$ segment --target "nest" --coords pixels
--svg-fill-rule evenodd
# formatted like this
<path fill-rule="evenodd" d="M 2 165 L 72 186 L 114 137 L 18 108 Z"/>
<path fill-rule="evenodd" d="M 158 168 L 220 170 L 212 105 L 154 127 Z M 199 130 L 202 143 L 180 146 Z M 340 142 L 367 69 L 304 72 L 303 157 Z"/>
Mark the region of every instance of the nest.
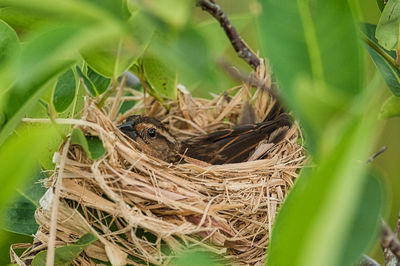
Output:
<path fill-rule="evenodd" d="M 77 265 L 92 265 L 99 261 L 110 261 L 113 265 L 138 264 L 166 265 L 177 254 L 187 247 L 198 247 L 220 255 L 233 264 L 246 265 L 263 265 L 272 225 L 277 211 L 293 183 L 305 159 L 302 147 L 298 144 L 299 132 L 296 124 L 289 130 L 284 140 L 268 147 L 268 155 L 265 159 L 233 164 L 211 165 L 188 158 L 179 164 L 173 165 L 142 153 L 137 146 L 117 129 L 116 125 L 132 114 L 145 114 L 162 120 L 172 133 L 179 138 L 201 135 L 219 129 L 228 128 L 239 121 L 249 103 L 253 104 L 256 120 L 261 121 L 268 113 L 275 101 L 262 89 L 257 89 L 246 83 L 210 99 L 194 98 L 181 87 L 177 100 L 168 102 L 169 111 L 151 97 L 122 86 L 116 96 L 107 101 L 102 111 L 88 98 L 81 120 L 65 120 L 80 128 L 85 134 L 97 136 L 102 140 L 107 152 L 102 158 L 92 162 L 79 146 L 64 143 L 55 159 L 57 168 L 45 184 L 49 189 L 36 212 L 36 217 L 39 227 L 34 243 L 20 257 L 12 255 L 14 262 L 30 260 L 39 250 L 46 249 L 49 239 L 52 209 L 49 202 L 54 201 L 58 183 L 59 187 L 56 232 L 56 247 L 71 244 L 89 231 L 100 239 L 88 247 L 72 262 Z M 116 109 L 125 100 L 136 100 L 137 104 L 125 114 L 116 116 Z M 256 76 L 266 84 L 270 84 L 270 78 L 265 67 L 259 67 Z M 134 96 L 121 96 L 128 90 Z"/>

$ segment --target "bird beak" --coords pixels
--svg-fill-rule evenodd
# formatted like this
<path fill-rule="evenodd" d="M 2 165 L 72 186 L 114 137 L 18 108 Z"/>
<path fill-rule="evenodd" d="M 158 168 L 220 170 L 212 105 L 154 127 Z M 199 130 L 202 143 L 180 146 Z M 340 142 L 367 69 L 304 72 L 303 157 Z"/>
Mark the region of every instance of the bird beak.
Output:
<path fill-rule="evenodd" d="M 120 130 L 129 137 L 134 140 L 138 137 L 138 133 L 137 132 L 133 126 L 131 122 L 128 122 L 121 125 L 117 126 L 119 130 Z"/>

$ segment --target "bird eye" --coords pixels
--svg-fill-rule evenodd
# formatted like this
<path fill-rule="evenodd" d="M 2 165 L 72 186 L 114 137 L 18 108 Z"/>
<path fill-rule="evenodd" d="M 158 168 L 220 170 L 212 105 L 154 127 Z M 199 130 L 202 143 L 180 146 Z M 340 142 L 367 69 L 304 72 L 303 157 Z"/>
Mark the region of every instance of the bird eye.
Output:
<path fill-rule="evenodd" d="M 155 138 L 156 136 L 156 129 L 155 128 L 151 128 L 150 130 L 149 128 L 148 134 L 151 138 Z"/>

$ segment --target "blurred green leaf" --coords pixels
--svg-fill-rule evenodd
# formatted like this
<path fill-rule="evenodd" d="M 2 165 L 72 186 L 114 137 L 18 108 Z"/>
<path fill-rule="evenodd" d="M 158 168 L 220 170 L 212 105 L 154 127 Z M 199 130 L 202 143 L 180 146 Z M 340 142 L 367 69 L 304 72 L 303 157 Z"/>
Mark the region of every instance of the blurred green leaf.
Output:
<path fill-rule="evenodd" d="M 98 137 L 94 136 L 85 136 L 81 130 L 77 128 L 76 128 L 72 131 L 71 136 L 71 144 L 76 144 L 81 146 L 87 154 L 88 155 L 90 159 L 95 160 L 103 156 L 106 152 L 101 140 Z"/>
<path fill-rule="evenodd" d="M 26 0 L 0 0 L 1 5 L 7 7 L 13 7 L 13 11 L 17 13 L 29 13 L 28 17 L 35 16 L 43 20 L 48 20 L 52 21 L 52 24 L 57 24 L 57 21 L 62 22 L 61 24 L 65 24 L 68 21 L 76 23 L 91 23 L 95 22 L 100 23 L 110 23 L 115 25 L 126 19 L 126 15 L 121 16 L 119 15 L 120 9 L 125 15 L 128 10 L 120 5 L 126 1 L 120 0 L 116 1 L 106 0 L 99 1 L 93 0 L 87 0 L 83 1 L 75 0 L 38 0 L 34 1 Z"/>
<path fill-rule="evenodd" d="M 12 59 L 17 56 L 20 51 L 20 44 L 16 32 L 7 24 L 4 21 L 0 20 L 0 80 L 2 81 L 0 85 L 0 112 L 4 111 L 4 107 L 1 103 L 2 100 L 4 100 L 4 95 L 12 84 L 13 80 L 12 76 L 14 75 L 15 67 L 15 60 Z M 5 118 L 5 115 L 2 116 Z"/>
<path fill-rule="evenodd" d="M 8 24 L 1 20 L 0 21 L 0 62 L 3 62 L 9 59 L 9 57 L 15 55 L 16 53 L 19 49 L 20 48 L 19 41 L 18 37 L 16 33 Z"/>
<path fill-rule="evenodd" d="M 93 5 L 98 7 L 101 8 L 108 13 L 112 14 L 116 19 L 120 20 L 125 21 L 130 17 L 130 13 L 127 6 L 127 0 L 85 0 Z"/>
<path fill-rule="evenodd" d="M 82 80 L 85 87 L 91 95 L 95 97 L 100 94 L 98 92 L 96 89 L 96 88 L 91 80 L 84 74 L 79 66 L 76 66 L 76 70 L 78 75 Z"/>
<path fill-rule="evenodd" d="M 11 195 L 15 194 L 15 189 L 21 186 L 22 183 L 37 169 L 38 163 L 37 158 L 41 156 L 45 149 L 45 145 L 47 141 L 55 136 L 56 134 L 55 130 L 51 128 L 30 128 L 26 127 L 19 131 L 18 136 L 14 134 L 7 139 L 0 147 L 0 163 L 1 161 L 0 174 L 1 183 L 0 190 L 0 208 L 1 210 L 6 200 L 10 199 Z"/>
<path fill-rule="evenodd" d="M 35 219 L 34 214 L 36 210 L 39 206 L 39 200 L 44 194 L 46 190 L 43 186 L 39 181 L 47 177 L 41 170 L 35 172 L 35 178 L 30 181 L 30 184 L 26 185 L 22 188 L 22 187 L 17 190 L 20 197 L 9 203 L 3 208 L 2 225 L 4 229 L 16 233 L 30 236 L 37 232 L 38 226 Z"/>
<path fill-rule="evenodd" d="M 388 50 L 397 50 L 399 41 L 400 19 L 400 0 L 389 0 L 385 6 L 378 23 L 376 30 L 375 36 L 381 46 Z"/>
<path fill-rule="evenodd" d="M 362 188 L 362 194 L 356 208 L 356 212 L 353 218 L 354 220 L 347 235 L 348 239 L 342 247 L 342 261 L 337 265 L 346 265 L 353 261 L 353 266 L 362 253 L 366 251 L 366 248 L 370 248 L 378 236 L 380 225 L 382 215 L 383 215 L 385 199 L 385 191 L 381 180 L 381 175 L 373 169 L 368 169 L 368 170 L 365 182 Z M 354 245 L 354 243 L 358 243 L 358 245 Z"/>
<path fill-rule="evenodd" d="M 138 44 L 136 40 L 129 36 L 127 36 L 120 39 L 111 40 L 106 43 L 99 44 L 98 46 L 87 49 L 82 51 L 82 56 L 89 66 L 94 70 L 102 75 L 106 77 L 113 78 L 117 78 L 124 72 L 129 69 L 136 59 L 143 51 L 142 45 Z"/>
<path fill-rule="evenodd" d="M 280 84 L 280 89 L 287 103 L 295 112 L 304 127 L 311 152 L 316 152 L 315 141 L 330 123 L 330 117 L 326 117 L 322 120 L 311 122 L 311 117 L 315 114 L 314 103 L 310 101 L 306 103 L 300 101 L 297 92 L 300 82 L 307 80 L 313 85 L 314 93 L 319 95 L 319 98 L 326 99 L 330 97 L 333 102 L 341 102 L 342 109 L 346 111 L 346 106 L 352 98 L 362 90 L 363 70 L 362 56 L 357 37 L 357 29 L 353 20 L 351 11 L 346 1 L 329 0 L 325 1 L 299 1 L 295 2 L 288 0 L 276 1 L 269 0 L 261 2 L 263 12 L 258 19 L 260 37 L 264 53 L 269 59 Z M 304 109 L 313 109 L 312 114 Z M 336 116 L 339 112 L 332 112 Z"/>
<path fill-rule="evenodd" d="M 194 1 L 190 0 L 156 0 L 154 1 L 143 1 L 144 7 L 154 15 L 165 22 L 165 23 L 169 24 L 174 27 L 179 28 L 184 26 L 187 22 L 193 10 L 195 5 Z"/>
<path fill-rule="evenodd" d="M 390 96 L 383 104 L 380 112 L 379 117 L 383 119 L 387 118 L 396 117 L 400 116 L 400 97 L 392 96 Z"/>
<path fill-rule="evenodd" d="M 189 250 L 179 255 L 171 261 L 171 265 L 176 266 L 184 266 L 188 265 L 195 266 L 202 266 L 206 265 L 209 266 L 226 265 L 228 264 L 222 263 L 221 262 L 221 258 L 219 258 L 214 254 L 210 252 L 203 251 L 197 250 Z"/>
<path fill-rule="evenodd" d="M 205 40 L 206 38 L 198 29 L 192 28 L 188 28 L 175 36 L 171 35 L 167 36 L 160 33 L 155 34 L 154 38 L 151 43 L 147 51 L 149 56 L 156 58 L 173 70 L 176 70 L 178 75 L 178 82 L 185 84 L 190 91 L 201 84 L 208 87 L 212 88 L 216 82 L 215 81 L 216 76 L 214 70 L 215 66 L 214 61 L 209 51 Z"/>
<path fill-rule="evenodd" d="M 53 98 L 53 102 L 55 109 L 58 113 L 60 113 L 66 110 L 72 103 L 74 99 L 76 91 L 76 82 L 74 73 L 71 68 L 65 72 L 59 77 L 54 91 Z"/>
<path fill-rule="evenodd" d="M 234 49 L 226 36 L 223 32 L 223 30 L 220 26 L 218 21 L 211 17 L 209 20 L 199 23 L 196 27 L 203 36 L 208 36 L 205 39 L 209 48 L 210 53 L 214 53 L 212 55 L 219 58 L 226 49 Z M 229 15 L 229 19 L 239 33 L 252 23 L 255 19 L 254 14 L 235 14 Z"/>
<path fill-rule="evenodd" d="M 93 70 L 89 67 L 88 66 L 87 73 L 87 77 L 91 80 L 93 84 L 96 89 L 96 91 L 100 94 L 104 93 L 110 85 L 111 83 L 111 79 L 105 77 L 99 74 Z"/>
<path fill-rule="evenodd" d="M 106 77 L 116 79 L 124 72 L 130 68 L 135 61 L 143 52 L 149 43 L 153 33 L 153 27 L 151 23 L 142 12 L 136 11 L 129 20 L 127 28 L 129 28 L 127 34 L 118 38 L 110 39 L 87 49 L 83 49 L 81 52 L 82 57 L 91 68 L 98 73 Z"/>
<path fill-rule="evenodd" d="M 385 0 L 376 0 L 378 6 L 380 11 L 382 12 L 385 6 Z"/>
<path fill-rule="evenodd" d="M 5 112 L 7 119 L 7 123 L 1 128 L 0 135 L 0 144 L 3 142 L 19 122 L 19 121 L 36 103 L 46 90 L 45 84 L 52 78 L 63 70 L 73 62 L 71 59 L 64 59 L 58 52 L 63 48 L 67 49 L 65 45 L 78 34 L 81 28 L 75 25 L 70 26 L 56 27 L 51 30 L 39 35 L 35 38 L 25 44 L 22 50 L 17 71 L 20 74 L 14 86 L 7 94 L 7 101 L 5 105 Z"/>
<path fill-rule="evenodd" d="M 15 29 L 19 31 L 30 31 L 41 26 L 48 24 L 49 22 L 45 17 L 35 14 L 28 12 L 24 12 L 19 9 L 15 7 L 4 7 L 0 9 L 0 18 L 10 25 Z"/>
<path fill-rule="evenodd" d="M 96 236 L 90 233 L 83 235 L 75 244 L 64 246 L 58 247 L 55 249 L 54 266 L 64 266 L 71 265 L 72 261 L 86 248 L 98 239 Z M 46 261 L 47 251 L 41 251 L 36 255 L 32 261 L 32 266 L 39 266 L 46 265 Z"/>
<path fill-rule="evenodd" d="M 374 227 L 379 217 L 379 213 L 382 208 L 382 194 L 381 187 L 367 184 L 366 166 L 362 162 L 369 152 L 371 139 L 374 134 L 371 130 L 372 122 L 367 119 L 362 119 L 363 114 L 359 114 L 349 121 L 336 138 L 331 134 L 325 141 L 331 142 L 335 148 L 327 157 L 318 162 L 315 169 L 304 168 L 296 184 L 282 206 L 275 222 L 269 249 L 267 265 L 305 265 L 309 266 L 318 265 L 353 265 L 370 243 L 375 234 L 375 230 L 369 231 L 362 229 Z M 362 203 L 362 201 L 367 193 L 371 199 Z M 358 224 L 359 228 L 355 231 L 354 224 Z M 374 200 L 375 204 L 365 205 Z M 287 254 L 287 250 L 291 251 L 290 257 Z M 372 208 L 366 213 L 365 208 Z M 342 250 L 345 247 L 351 247 L 346 250 Z M 361 212 L 363 216 L 357 217 Z M 365 234 L 361 238 L 360 234 Z"/>
<path fill-rule="evenodd" d="M 143 69 L 146 80 L 154 91 L 160 95 L 169 99 L 176 99 L 177 95 L 177 84 L 176 73 L 167 66 L 163 64 L 157 60 L 149 57 L 145 57 L 142 61 Z"/>
<path fill-rule="evenodd" d="M 391 90 L 394 95 L 400 96 L 400 74 L 399 69 L 392 65 L 394 61 L 395 63 L 396 53 L 392 51 L 388 51 L 379 45 L 374 35 L 375 35 L 376 25 L 365 23 L 362 28 L 367 38 L 366 47 L 370 55 L 384 79 L 386 83 Z"/>

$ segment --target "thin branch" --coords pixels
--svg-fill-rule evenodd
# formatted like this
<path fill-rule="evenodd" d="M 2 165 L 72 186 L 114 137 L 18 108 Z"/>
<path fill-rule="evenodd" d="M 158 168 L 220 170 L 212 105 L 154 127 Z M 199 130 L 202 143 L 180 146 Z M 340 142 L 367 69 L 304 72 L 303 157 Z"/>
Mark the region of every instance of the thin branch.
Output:
<path fill-rule="evenodd" d="M 381 246 L 383 250 L 385 258 L 386 263 L 387 262 L 395 260 L 397 262 L 395 263 L 400 262 L 400 243 L 397 237 L 392 231 L 387 224 L 383 221 L 382 222 L 382 231 Z"/>
<path fill-rule="evenodd" d="M 387 146 L 383 146 L 383 147 L 370 157 L 366 162 L 366 164 L 370 163 L 377 157 L 387 150 Z"/>
<path fill-rule="evenodd" d="M 364 254 L 362 257 L 362 258 L 357 266 L 380 266 L 380 264 L 373 259 L 368 256 Z"/>
<path fill-rule="evenodd" d="M 245 82 L 252 86 L 263 89 L 265 91 L 277 99 L 280 97 L 278 95 L 273 88 L 268 86 L 254 76 L 253 75 L 247 76 L 239 71 L 238 69 L 233 68 L 226 62 L 222 60 L 219 60 L 218 63 L 224 70 L 225 72 L 235 80 L 241 82 Z"/>
<path fill-rule="evenodd" d="M 381 56 L 394 68 L 399 72 L 400 72 L 400 67 L 393 58 L 381 49 L 381 48 L 368 38 L 364 36 L 363 38 L 362 38 L 365 43 Z"/>
<path fill-rule="evenodd" d="M 395 236 L 398 237 L 400 229 L 400 211 L 398 215 L 397 223 L 394 233 Z"/>
<path fill-rule="evenodd" d="M 254 70 L 260 65 L 260 60 L 255 53 L 250 50 L 241 38 L 235 28 L 231 23 L 227 17 L 222 9 L 214 1 L 208 0 L 198 0 L 197 5 L 201 7 L 205 11 L 212 15 L 216 19 L 218 20 L 221 26 L 224 30 L 232 45 L 239 57 L 244 59 Z"/>

